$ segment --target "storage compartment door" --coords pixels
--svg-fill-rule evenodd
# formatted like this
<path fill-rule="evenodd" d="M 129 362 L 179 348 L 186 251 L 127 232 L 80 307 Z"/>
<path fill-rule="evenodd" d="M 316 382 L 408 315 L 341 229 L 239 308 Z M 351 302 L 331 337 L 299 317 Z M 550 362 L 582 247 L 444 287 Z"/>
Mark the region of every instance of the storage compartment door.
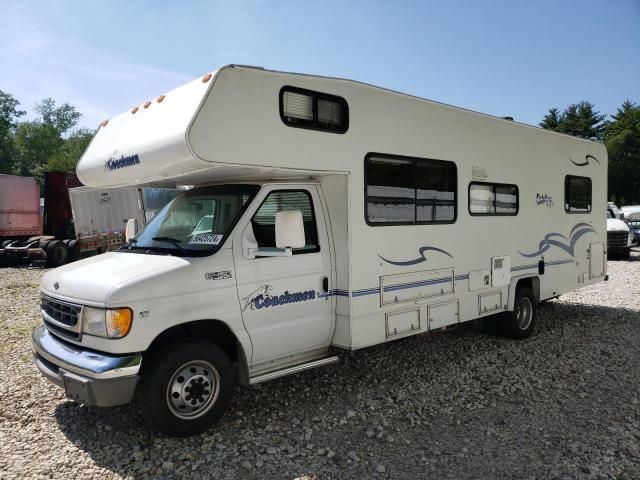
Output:
<path fill-rule="evenodd" d="M 479 302 L 479 314 L 482 315 L 488 313 L 496 312 L 502 310 L 502 292 L 498 291 L 480 295 L 478 296 Z"/>
<path fill-rule="evenodd" d="M 428 306 L 429 326 L 429 330 L 440 328 L 449 325 L 457 323 L 459 320 L 459 301 L 451 301 L 453 302 L 441 303 Z"/>
<path fill-rule="evenodd" d="M 592 279 L 602 277 L 605 275 L 606 263 L 605 248 L 603 243 L 591 243 L 589 249 L 589 278 Z"/>
<path fill-rule="evenodd" d="M 434 270 L 406 273 L 404 274 L 390 275 L 381 277 L 381 304 L 385 305 L 414 300 L 422 298 L 449 294 L 453 292 L 454 288 L 454 280 L 453 269 L 440 269 Z"/>
<path fill-rule="evenodd" d="M 415 309 L 406 311 L 386 314 L 386 336 L 387 338 L 404 334 L 416 330 L 420 329 L 420 309 Z"/>

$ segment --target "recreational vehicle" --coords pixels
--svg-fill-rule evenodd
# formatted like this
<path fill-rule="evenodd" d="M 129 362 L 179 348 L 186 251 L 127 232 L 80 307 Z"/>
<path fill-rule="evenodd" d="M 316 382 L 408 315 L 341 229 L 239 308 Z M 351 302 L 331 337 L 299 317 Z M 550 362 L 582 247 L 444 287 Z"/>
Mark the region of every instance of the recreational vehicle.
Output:
<path fill-rule="evenodd" d="M 537 303 L 606 279 L 606 151 L 603 145 L 349 80 L 294 74 L 232 64 L 103 122 L 79 163 L 77 173 L 83 184 L 99 188 L 131 186 L 191 187 L 178 195 L 119 251 L 107 253 L 47 272 L 40 285 L 43 323 L 32 332 L 35 361 L 42 373 L 65 390 L 67 396 L 87 405 L 109 406 L 127 403 L 137 396 L 143 416 L 153 427 L 172 435 L 188 435 L 208 429 L 224 412 L 236 383 L 246 386 L 337 361 L 341 351 L 355 350 L 481 318 L 496 323 L 502 333 L 517 340 L 530 336 L 535 326 Z"/>

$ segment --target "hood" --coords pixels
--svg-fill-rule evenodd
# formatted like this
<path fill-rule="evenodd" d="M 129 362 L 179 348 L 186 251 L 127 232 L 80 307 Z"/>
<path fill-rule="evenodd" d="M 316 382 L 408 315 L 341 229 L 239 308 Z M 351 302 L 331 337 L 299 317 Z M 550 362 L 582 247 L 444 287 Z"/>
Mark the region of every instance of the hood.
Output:
<path fill-rule="evenodd" d="M 60 267 L 45 274 L 41 281 L 40 288 L 43 293 L 85 304 L 93 304 L 97 306 L 107 305 L 110 292 L 119 288 L 130 281 L 162 272 L 184 268 L 191 264 L 186 259 L 167 255 L 156 255 L 116 252 L 110 252 L 82 260 Z"/>
<path fill-rule="evenodd" d="M 611 218 L 607 218 L 607 231 L 625 231 L 629 232 L 630 231 L 629 227 L 623 220 Z"/>

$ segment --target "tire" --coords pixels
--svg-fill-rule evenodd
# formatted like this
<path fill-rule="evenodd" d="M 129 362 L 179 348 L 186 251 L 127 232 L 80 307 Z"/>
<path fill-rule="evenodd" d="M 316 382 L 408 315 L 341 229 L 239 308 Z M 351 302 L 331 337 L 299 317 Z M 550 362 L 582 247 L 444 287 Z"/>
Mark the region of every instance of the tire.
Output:
<path fill-rule="evenodd" d="M 69 244 L 68 242 L 67 247 L 69 250 L 69 260 L 70 262 L 74 262 L 80 258 L 80 245 L 77 240 L 69 240 Z"/>
<path fill-rule="evenodd" d="M 214 343 L 202 340 L 182 339 L 169 344 L 146 361 L 148 367 L 143 372 L 138 391 L 138 403 L 145 420 L 150 427 L 170 436 L 183 437 L 198 434 L 210 428 L 224 413 L 232 397 L 234 382 L 234 377 L 231 363 L 223 351 Z M 195 388 L 197 397 L 192 396 Z"/>
<path fill-rule="evenodd" d="M 529 337 L 532 333 L 534 329 L 537 314 L 536 309 L 536 300 L 530 288 L 526 287 L 521 287 L 517 289 L 514 301 L 514 310 L 511 312 L 505 312 L 501 319 L 501 327 L 503 334 L 507 337 L 515 339 L 523 339 Z"/>
<path fill-rule="evenodd" d="M 69 253 L 66 245 L 62 241 L 58 240 L 52 240 L 46 247 L 46 267 L 57 267 L 62 265 L 66 263 L 68 259 Z"/>

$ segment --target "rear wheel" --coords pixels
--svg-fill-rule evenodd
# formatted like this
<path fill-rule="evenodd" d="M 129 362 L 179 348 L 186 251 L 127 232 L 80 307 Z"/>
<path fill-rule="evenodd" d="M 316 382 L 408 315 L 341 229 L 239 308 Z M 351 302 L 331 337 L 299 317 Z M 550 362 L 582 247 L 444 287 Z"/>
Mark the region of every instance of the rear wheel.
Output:
<path fill-rule="evenodd" d="M 66 263 L 68 259 L 68 250 L 66 245 L 62 241 L 58 240 L 52 240 L 46 247 L 46 267 L 57 267 L 62 265 Z"/>
<path fill-rule="evenodd" d="M 71 262 L 78 260 L 80 256 L 80 247 L 76 239 L 72 239 L 70 240 L 64 240 L 65 245 L 67 246 L 68 252 L 68 261 Z"/>
<path fill-rule="evenodd" d="M 514 310 L 511 312 L 505 312 L 501 319 L 501 328 L 504 335 L 511 338 L 522 339 L 529 337 L 532 333 L 535 326 L 536 316 L 536 300 L 530 288 L 526 287 L 521 287 L 517 289 L 514 302 Z"/>
<path fill-rule="evenodd" d="M 196 340 L 180 340 L 170 344 L 147 361 L 149 366 L 143 373 L 139 393 L 139 404 L 146 421 L 151 427 L 168 435 L 182 437 L 204 432 L 222 416 L 232 396 L 234 381 L 231 363 L 223 351 L 216 345 L 208 341 Z"/>

